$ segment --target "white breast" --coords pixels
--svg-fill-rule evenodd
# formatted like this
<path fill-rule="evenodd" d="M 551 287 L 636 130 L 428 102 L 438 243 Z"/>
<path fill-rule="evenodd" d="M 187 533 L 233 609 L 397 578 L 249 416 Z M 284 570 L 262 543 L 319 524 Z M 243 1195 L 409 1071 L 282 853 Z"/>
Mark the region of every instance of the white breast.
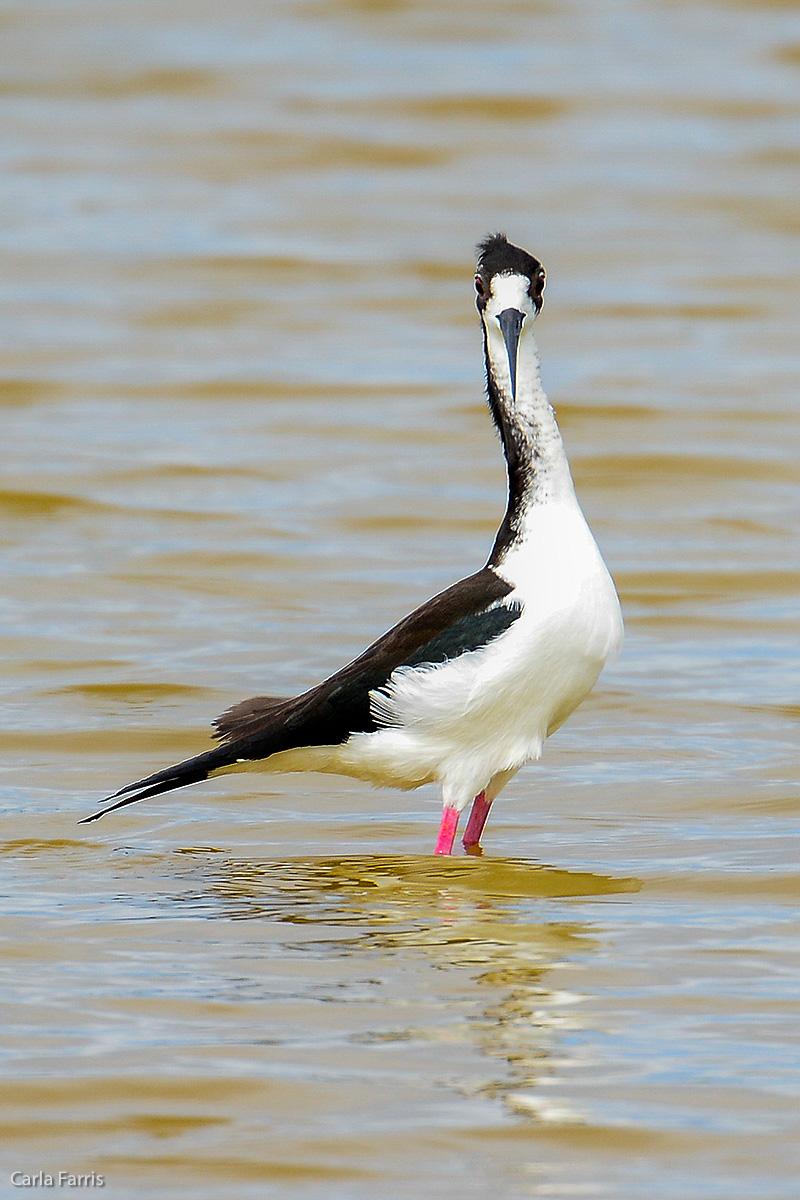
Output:
<path fill-rule="evenodd" d="M 496 569 L 512 584 L 523 605 L 526 625 L 539 633 L 539 648 L 545 655 L 552 636 L 552 653 L 558 645 L 565 658 L 577 656 L 599 661 L 600 666 L 619 652 L 623 633 L 622 619 L 616 589 L 575 497 L 566 500 L 531 506 L 526 513 L 523 531 Z"/>

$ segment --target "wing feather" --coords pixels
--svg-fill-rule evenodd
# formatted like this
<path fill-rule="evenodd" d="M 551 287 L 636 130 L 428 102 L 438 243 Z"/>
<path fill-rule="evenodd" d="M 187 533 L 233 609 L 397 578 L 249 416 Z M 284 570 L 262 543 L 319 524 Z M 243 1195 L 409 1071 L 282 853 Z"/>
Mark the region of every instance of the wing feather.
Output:
<path fill-rule="evenodd" d="M 265 759 L 275 753 L 301 746 L 337 744 L 347 740 L 351 733 L 376 729 L 369 693 L 384 686 L 399 666 L 441 662 L 485 643 L 503 631 L 520 614 L 518 605 L 500 604 L 514 588 L 489 565 L 436 595 L 380 637 L 357 658 L 311 690 L 295 698 L 260 696 L 239 702 L 215 719 L 214 726 L 222 745 L 131 784 L 108 798 L 116 802 L 85 820 L 90 822 L 117 808 L 206 779 L 213 772 L 226 769 L 241 761 Z"/>
<path fill-rule="evenodd" d="M 449 587 L 418 608 L 375 641 L 360 656 L 321 683 L 300 696 L 282 702 L 270 697 L 240 702 L 215 721 L 219 735 L 245 757 L 258 758 L 299 745 L 338 744 L 354 732 L 366 732 L 376 728 L 369 693 L 385 685 L 394 670 L 401 666 L 440 662 L 492 639 L 520 614 L 518 606 L 497 606 L 514 588 L 490 567 L 485 568 Z M 292 742 L 271 748 L 277 728 L 292 732 Z"/>

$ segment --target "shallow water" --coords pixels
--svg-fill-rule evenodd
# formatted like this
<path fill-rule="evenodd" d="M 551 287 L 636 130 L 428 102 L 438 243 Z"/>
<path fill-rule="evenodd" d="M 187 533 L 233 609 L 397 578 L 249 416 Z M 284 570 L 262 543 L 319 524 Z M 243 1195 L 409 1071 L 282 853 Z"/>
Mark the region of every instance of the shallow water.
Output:
<path fill-rule="evenodd" d="M 2 1195 L 21 1195 L 11 1172 L 96 1173 L 107 1196 L 443 1198 L 599 1196 L 622 1200 L 786 1200 L 798 1196 L 800 1065 L 798 883 L 798 457 L 798 6 L 787 2 L 508 2 L 367 0 L 149 4 L 34 0 L 1 6 L 4 189 L 0 227 L 0 508 L 4 758 Z M 207 747 L 209 719 L 242 695 L 299 691 L 344 662 L 412 606 L 483 562 L 503 508 L 503 468 L 482 401 L 480 337 L 471 297 L 472 243 L 497 226 L 541 256 L 550 275 L 538 340 L 584 507 L 620 588 L 627 624 L 626 649 L 594 695 L 495 805 L 482 859 L 433 860 L 438 796 L 375 791 L 339 778 L 233 776 L 78 827 L 103 795 L 145 772 Z"/>

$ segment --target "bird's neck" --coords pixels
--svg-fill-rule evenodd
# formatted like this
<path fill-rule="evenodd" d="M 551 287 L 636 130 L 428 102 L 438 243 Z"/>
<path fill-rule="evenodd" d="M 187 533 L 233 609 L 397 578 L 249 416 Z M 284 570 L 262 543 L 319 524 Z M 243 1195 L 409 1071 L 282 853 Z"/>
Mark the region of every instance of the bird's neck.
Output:
<path fill-rule="evenodd" d="M 507 465 L 509 492 L 507 509 L 489 561 L 495 564 L 503 558 L 510 547 L 525 538 L 526 519 L 536 507 L 551 503 L 577 503 L 568 462 L 554 413 L 541 384 L 538 355 L 532 332 L 524 328 L 519 344 L 517 367 L 516 394 L 512 399 L 509 365 L 502 339 L 485 332 L 485 348 L 488 401 L 502 440 Z"/>

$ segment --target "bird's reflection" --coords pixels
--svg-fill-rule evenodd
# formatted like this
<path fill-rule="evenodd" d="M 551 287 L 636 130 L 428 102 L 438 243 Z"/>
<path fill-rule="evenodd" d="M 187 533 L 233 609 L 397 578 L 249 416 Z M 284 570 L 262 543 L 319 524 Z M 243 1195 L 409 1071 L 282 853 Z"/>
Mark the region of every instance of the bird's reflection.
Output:
<path fill-rule="evenodd" d="M 384 953 L 395 962 L 398 953 L 424 955 L 438 970 L 467 972 L 468 999 L 478 998 L 479 1012 L 461 1021 L 459 1033 L 489 1059 L 503 1062 L 503 1071 L 482 1083 L 477 1090 L 502 1097 L 515 1112 L 540 1118 L 547 1113 L 534 1088 L 575 1010 L 575 997 L 548 986 L 547 975 L 557 965 L 592 952 L 596 940 L 589 922 L 563 919 L 563 910 L 548 919 L 547 902 L 584 897 L 588 899 L 639 890 L 638 880 L 554 868 L 518 859 L 450 858 L 360 855 L 324 858 L 294 858 L 262 862 L 219 860 L 203 863 L 203 898 L 219 916 L 243 920 L 269 919 L 291 926 L 317 926 L 321 937 L 302 940 L 302 950 L 333 956 Z M 188 872 L 197 879 L 196 864 Z"/>

